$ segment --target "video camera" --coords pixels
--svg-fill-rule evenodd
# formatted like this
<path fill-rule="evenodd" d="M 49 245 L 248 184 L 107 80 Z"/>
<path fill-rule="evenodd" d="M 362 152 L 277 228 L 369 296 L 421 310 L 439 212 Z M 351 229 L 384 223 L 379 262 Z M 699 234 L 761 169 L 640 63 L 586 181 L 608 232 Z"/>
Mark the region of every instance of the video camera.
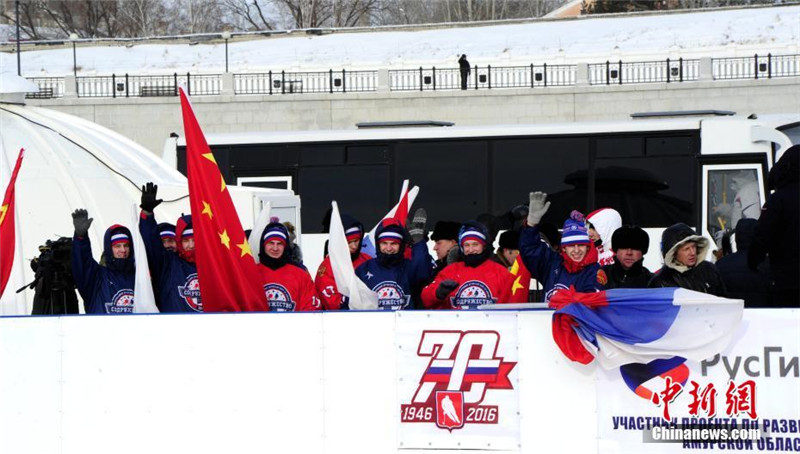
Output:
<path fill-rule="evenodd" d="M 71 261 L 72 239 L 67 237 L 61 237 L 56 240 L 47 240 L 44 245 L 39 246 L 39 256 L 33 259 L 30 265 L 35 274 L 35 278 L 33 282 L 18 290 L 19 292 L 27 288 L 34 288 L 35 293 L 33 305 L 32 315 L 73 314 L 78 314 L 78 302 L 76 294 L 74 281 L 71 270 Z"/>

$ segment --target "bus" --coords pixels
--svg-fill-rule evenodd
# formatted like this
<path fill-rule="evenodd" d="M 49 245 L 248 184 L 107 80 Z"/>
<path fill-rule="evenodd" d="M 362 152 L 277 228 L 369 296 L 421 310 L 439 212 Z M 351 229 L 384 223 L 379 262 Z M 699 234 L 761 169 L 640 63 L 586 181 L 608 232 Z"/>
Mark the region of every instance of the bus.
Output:
<path fill-rule="evenodd" d="M 301 221 L 305 254 L 312 269 L 322 260 L 323 220 L 332 200 L 338 201 L 341 210 L 372 226 L 394 202 L 404 178 L 422 188 L 414 206 L 427 208 L 430 225 L 440 220 L 464 221 L 487 213 L 498 217 L 514 206 L 527 203 L 528 192 L 538 190 L 548 193 L 552 204 L 543 221 L 559 226 L 574 208 L 586 214 L 603 206 L 618 209 L 625 224 L 636 224 L 650 231 L 651 247 L 644 264 L 653 270 L 660 267 L 660 230 L 679 221 L 695 227 L 712 240 L 734 227 L 740 217 L 757 217 L 767 195 L 766 174 L 782 151 L 798 141 L 800 113 L 742 116 L 724 110 L 633 114 L 629 120 L 548 124 L 479 126 L 450 126 L 444 122 L 366 124 L 357 129 L 341 130 L 262 132 L 207 134 L 207 139 L 227 183 L 293 190 L 302 200 Z M 179 137 L 165 152 L 180 171 L 185 173 L 185 141 Z M 735 206 L 737 198 L 749 201 L 746 206 Z"/>

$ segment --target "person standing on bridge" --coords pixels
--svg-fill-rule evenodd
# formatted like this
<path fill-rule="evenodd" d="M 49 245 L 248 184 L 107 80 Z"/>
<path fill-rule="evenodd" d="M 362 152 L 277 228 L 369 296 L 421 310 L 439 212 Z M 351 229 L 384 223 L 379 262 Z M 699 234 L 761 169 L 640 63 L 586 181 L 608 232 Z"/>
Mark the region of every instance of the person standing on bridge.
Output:
<path fill-rule="evenodd" d="M 470 64 L 467 59 L 465 54 L 462 54 L 458 61 L 459 65 L 461 85 L 461 90 L 466 90 L 467 88 L 468 80 L 471 70 Z"/>

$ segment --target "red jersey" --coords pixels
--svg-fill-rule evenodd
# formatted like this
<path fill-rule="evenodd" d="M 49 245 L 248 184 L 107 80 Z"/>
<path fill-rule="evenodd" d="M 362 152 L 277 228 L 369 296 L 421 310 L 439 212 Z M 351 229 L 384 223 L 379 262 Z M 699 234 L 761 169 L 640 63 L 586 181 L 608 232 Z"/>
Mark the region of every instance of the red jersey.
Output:
<path fill-rule="evenodd" d="M 324 310 L 337 310 L 341 309 L 344 296 L 338 292 L 333 272 L 331 268 L 330 257 L 326 256 L 317 271 L 315 282 L 316 289 L 322 301 L 322 306 Z M 354 269 L 372 258 L 367 254 L 362 252 L 352 263 Z"/>
<path fill-rule="evenodd" d="M 291 264 L 287 264 L 275 270 L 260 264 L 258 268 L 261 274 L 270 311 L 316 311 L 322 308 L 310 275 L 306 270 Z"/>
<path fill-rule="evenodd" d="M 462 262 L 457 262 L 449 265 L 439 272 L 433 282 L 424 288 L 421 295 L 424 307 L 434 309 L 474 309 L 484 304 L 505 303 L 510 301 L 512 287 L 515 277 L 503 266 L 491 260 L 487 260 L 477 267 L 468 267 Z M 454 280 L 460 285 L 443 300 L 436 299 L 436 289 L 443 280 Z"/>

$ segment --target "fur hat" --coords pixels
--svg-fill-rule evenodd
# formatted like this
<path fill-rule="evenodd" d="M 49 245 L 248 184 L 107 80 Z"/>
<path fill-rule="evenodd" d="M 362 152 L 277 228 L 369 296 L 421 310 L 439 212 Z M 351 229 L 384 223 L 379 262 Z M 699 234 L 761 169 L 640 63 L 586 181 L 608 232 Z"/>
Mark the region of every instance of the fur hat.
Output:
<path fill-rule="evenodd" d="M 626 225 L 614 230 L 611 241 L 613 247 L 613 251 L 616 253 L 618 249 L 631 249 L 638 250 L 645 254 L 648 252 L 649 246 L 649 235 L 641 227 Z"/>
<path fill-rule="evenodd" d="M 499 235 L 499 248 L 509 249 L 513 249 L 515 250 L 519 249 L 519 233 L 514 230 L 508 230 Z"/>
<path fill-rule="evenodd" d="M 434 241 L 442 240 L 442 239 L 454 241 L 458 241 L 458 235 L 460 224 L 456 222 L 448 221 L 439 221 L 435 224 L 431 239 Z"/>

